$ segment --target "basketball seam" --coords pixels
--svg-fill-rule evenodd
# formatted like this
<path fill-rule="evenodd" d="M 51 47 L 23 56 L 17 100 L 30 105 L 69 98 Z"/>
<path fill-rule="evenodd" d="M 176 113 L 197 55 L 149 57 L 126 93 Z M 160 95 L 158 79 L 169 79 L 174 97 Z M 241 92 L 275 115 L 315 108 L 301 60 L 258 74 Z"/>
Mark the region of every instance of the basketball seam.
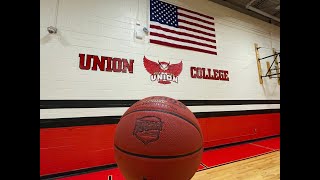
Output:
<path fill-rule="evenodd" d="M 132 155 L 133 156 L 145 158 L 158 159 L 171 159 L 183 157 L 191 155 L 196 153 L 200 151 L 203 147 L 202 145 L 198 150 L 197 148 L 197 150 L 190 153 L 180 155 L 170 156 L 164 155 L 166 156 L 156 156 L 146 155 L 134 153 L 126 151 L 120 148 L 115 144 L 114 143 L 114 147 L 120 151 L 126 154 Z"/>
<path fill-rule="evenodd" d="M 180 114 L 176 114 L 171 112 L 159 110 L 153 110 L 146 109 L 142 110 L 135 110 L 123 115 L 121 118 L 122 118 L 132 113 L 146 111 L 151 111 L 160 112 L 173 115 L 180 118 L 181 119 L 187 122 L 197 129 L 197 130 L 199 133 L 201 137 L 201 140 L 203 140 L 202 134 L 198 126 L 196 125 L 192 122 L 186 118 L 183 118 L 185 117 L 178 115 Z M 121 122 L 121 119 L 120 120 Z"/>

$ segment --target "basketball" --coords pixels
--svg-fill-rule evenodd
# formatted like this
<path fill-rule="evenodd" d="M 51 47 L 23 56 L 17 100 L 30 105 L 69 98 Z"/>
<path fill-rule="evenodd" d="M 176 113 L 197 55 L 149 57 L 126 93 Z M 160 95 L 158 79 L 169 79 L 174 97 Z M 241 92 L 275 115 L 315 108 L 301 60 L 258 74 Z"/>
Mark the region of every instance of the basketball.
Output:
<path fill-rule="evenodd" d="M 192 178 L 197 170 L 200 164 L 203 151 L 203 138 L 199 122 L 191 111 L 181 102 L 172 98 L 163 96 L 152 96 L 143 99 L 133 104 L 122 116 L 115 130 L 114 142 L 115 160 L 121 172 L 127 180 L 188 180 Z"/>

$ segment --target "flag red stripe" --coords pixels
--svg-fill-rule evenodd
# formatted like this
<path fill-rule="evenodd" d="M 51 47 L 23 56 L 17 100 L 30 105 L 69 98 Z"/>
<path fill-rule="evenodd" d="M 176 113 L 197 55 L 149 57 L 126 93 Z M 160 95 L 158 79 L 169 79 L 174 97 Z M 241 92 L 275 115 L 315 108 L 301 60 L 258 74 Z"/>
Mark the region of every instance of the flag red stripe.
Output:
<path fill-rule="evenodd" d="M 183 42 L 194 44 L 200 45 L 201 46 L 205 46 L 207 47 L 216 49 L 216 46 L 214 46 L 207 44 L 202 43 L 190 40 L 184 39 L 179 38 L 165 35 L 164 34 L 160 34 L 155 32 L 150 32 L 151 37 L 152 36 L 156 36 L 164 38 L 173 40 Z"/>
<path fill-rule="evenodd" d="M 215 34 L 209 33 L 195 29 L 183 26 L 178 25 L 180 26 L 178 28 L 187 30 L 195 32 L 204 34 L 210 36 L 215 37 Z"/>
<path fill-rule="evenodd" d="M 195 17 L 185 14 L 184 14 L 180 12 L 178 12 L 178 16 L 181 16 L 189 18 L 195 20 L 200 21 L 211 25 L 215 25 L 213 24 L 215 23 L 207 21 L 199 18 Z"/>
<path fill-rule="evenodd" d="M 161 45 L 168 46 L 178 48 L 183 49 L 196 51 L 210 54 L 217 55 L 217 52 L 205 50 L 197 48 L 187 46 L 179 45 L 171 43 L 160 41 L 156 40 L 152 40 L 151 38 L 150 43 L 152 43 Z"/>
<path fill-rule="evenodd" d="M 214 20 L 214 18 L 203 14 L 201 14 L 197 12 L 192 11 L 184 8 L 178 7 L 178 8 L 188 12 L 196 14 L 210 19 Z"/>
<path fill-rule="evenodd" d="M 178 22 L 182 22 L 187 24 L 200 27 L 208 30 L 215 31 L 215 30 L 216 29 L 212 28 L 202 25 L 192 22 L 187 21 L 182 19 L 178 19 Z"/>
<path fill-rule="evenodd" d="M 207 38 L 191 34 L 183 32 L 181 32 L 165 28 L 164 28 L 160 26 L 154 25 L 150 25 L 150 28 L 161 30 L 167 32 L 173 33 L 175 34 L 182 35 L 195 38 L 211 42 L 216 43 L 216 40 L 214 40 Z"/>

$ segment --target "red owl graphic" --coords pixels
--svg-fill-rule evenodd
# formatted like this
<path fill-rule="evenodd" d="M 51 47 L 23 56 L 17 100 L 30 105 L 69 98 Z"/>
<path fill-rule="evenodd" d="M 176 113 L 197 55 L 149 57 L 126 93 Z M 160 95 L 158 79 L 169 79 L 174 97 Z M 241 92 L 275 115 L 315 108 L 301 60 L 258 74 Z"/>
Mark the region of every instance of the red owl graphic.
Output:
<path fill-rule="evenodd" d="M 144 56 L 144 65 L 146 70 L 151 74 L 150 79 L 151 77 L 151 81 L 158 81 L 158 83 L 165 84 L 169 84 L 172 82 L 178 83 L 178 77 L 180 74 L 182 70 L 182 61 L 179 63 L 175 64 L 171 64 L 166 62 L 162 62 L 158 61 L 158 63 L 156 62 L 154 62 L 148 59 Z"/>

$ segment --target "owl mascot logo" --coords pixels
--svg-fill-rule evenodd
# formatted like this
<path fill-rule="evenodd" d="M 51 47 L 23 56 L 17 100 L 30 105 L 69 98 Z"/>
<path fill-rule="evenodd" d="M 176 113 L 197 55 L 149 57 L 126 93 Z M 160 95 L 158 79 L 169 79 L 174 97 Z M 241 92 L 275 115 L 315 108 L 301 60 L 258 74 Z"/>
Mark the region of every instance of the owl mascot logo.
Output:
<path fill-rule="evenodd" d="M 182 70 L 182 60 L 181 62 L 176 64 L 172 64 L 165 62 L 155 62 L 148 59 L 144 56 L 144 66 L 147 71 L 151 74 L 150 77 L 151 81 L 158 81 L 158 83 L 163 84 L 171 84 L 171 82 L 179 83 L 178 82 L 178 77 L 180 74 Z"/>

